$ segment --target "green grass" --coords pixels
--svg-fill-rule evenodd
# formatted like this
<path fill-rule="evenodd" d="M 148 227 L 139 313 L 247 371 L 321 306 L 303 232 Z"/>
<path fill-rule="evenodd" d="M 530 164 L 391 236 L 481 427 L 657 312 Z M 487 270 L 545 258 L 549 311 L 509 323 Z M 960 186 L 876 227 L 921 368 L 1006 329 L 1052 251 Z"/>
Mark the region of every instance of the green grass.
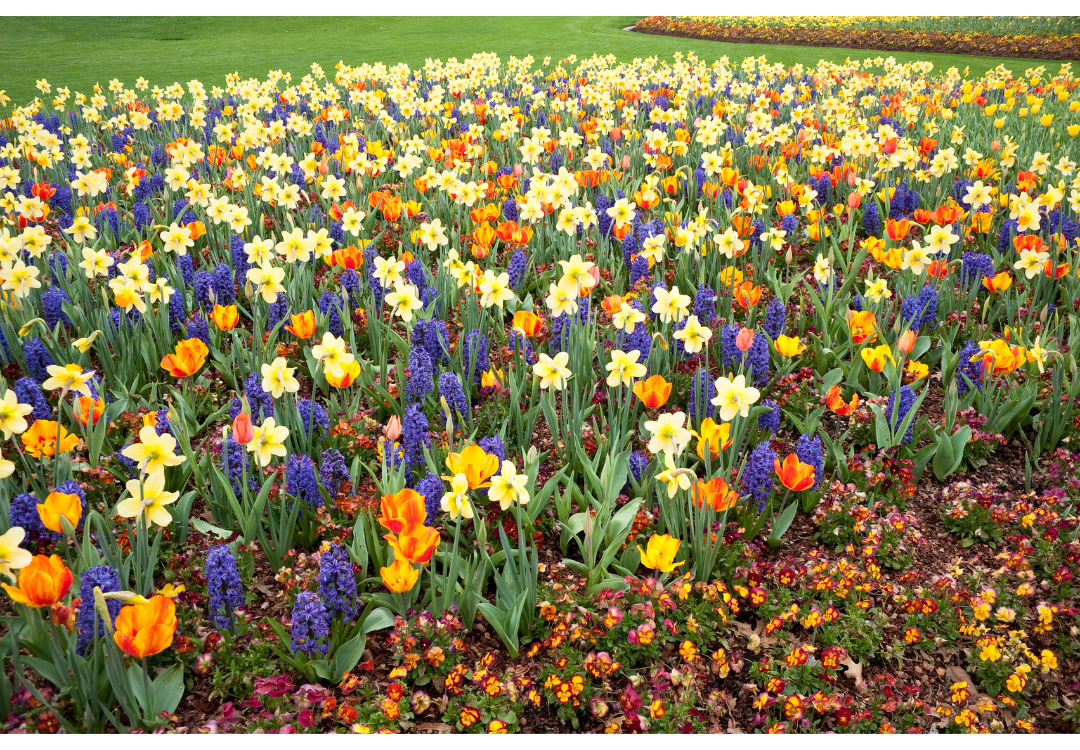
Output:
<path fill-rule="evenodd" d="M 510 55 L 560 58 L 567 55 L 615 54 L 621 61 L 654 55 L 669 59 L 675 51 L 693 51 L 710 61 L 727 54 L 735 62 L 753 54 L 785 63 L 811 65 L 823 58 L 839 62 L 849 56 L 860 59 L 878 54 L 871 51 L 770 45 L 741 45 L 622 32 L 639 17 L 514 17 L 190 18 L 151 17 L 133 18 L 40 18 L 8 17 L 0 25 L 0 87 L 17 103 L 25 103 L 38 94 L 33 83 L 39 78 L 86 93 L 95 82 L 104 85 L 115 76 L 130 88 L 140 74 L 157 86 L 198 78 L 207 86 L 223 84 L 226 73 L 237 71 L 243 76 L 264 77 L 270 69 L 282 69 L 301 76 L 316 61 L 332 76 L 334 64 L 341 60 L 352 65 L 378 61 L 422 66 L 425 58 L 462 58 L 479 51 L 496 51 L 504 60 Z M 1001 62 L 1018 72 L 1038 64 L 1035 60 L 892 52 L 899 62 L 929 58 L 939 71 L 954 65 L 978 75 Z"/>

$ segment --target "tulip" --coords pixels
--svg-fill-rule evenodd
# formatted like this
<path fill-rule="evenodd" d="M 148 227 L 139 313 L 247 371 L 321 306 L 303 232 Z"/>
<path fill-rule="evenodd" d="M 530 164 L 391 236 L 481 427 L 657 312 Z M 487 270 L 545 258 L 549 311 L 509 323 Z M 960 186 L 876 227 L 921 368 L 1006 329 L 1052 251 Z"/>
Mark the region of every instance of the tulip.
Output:
<path fill-rule="evenodd" d="M 754 336 L 754 331 L 742 327 L 736 337 L 736 346 L 740 351 L 745 352 L 749 350 L 752 344 Z"/>
<path fill-rule="evenodd" d="M 395 414 L 390 417 L 385 429 L 386 438 L 392 442 L 400 439 L 402 427 L 400 418 Z"/>
<path fill-rule="evenodd" d="M 310 309 L 298 315 L 290 315 L 291 324 L 284 327 L 285 329 L 301 340 L 309 338 L 315 333 L 316 327 L 316 323 L 313 310 Z"/>
<path fill-rule="evenodd" d="M 328 371 L 324 372 L 324 376 L 329 384 L 337 388 L 346 388 L 352 384 L 361 371 L 361 366 L 359 362 L 354 359 L 346 363 L 342 364 L 342 377 L 337 377 Z"/>
<path fill-rule="evenodd" d="M 417 524 L 422 524 L 426 520 L 425 499 L 412 489 L 406 488 L 393 495 L 384 495 L 381 499 L 381 516 L 376 520 L 385 528 L 395 534 L 401 533 L 407 527 Z"/>
<path fill-rule="evenodd" d="M 499 461 L 497 456 L 488 454 L 482 449 L 475 445 L 470 445 L 459 453 L 451 453 L 447 456 L 446 465 L 453 475 L 461 474 L 465 475 L 469 487 L 473 490 L 489 486 L 487 479 L 499 471 Z"/>
<path fill-rule="evenodd" d="M 888 238 L 894 241 L 902 241 L 907 235 L 910 229 L 911 222 L 906 219 L 896 220 L 886 219 L 886 234 Z"/>
<path fill-rule="evenodd" d="M 859 395 L 856 393 L 849 404 L 844 401 L 840 387 L 835 385 L 830 388 L 826 398 L 826 402 L 829 409 L 834 413 L 840 416 L 850 416 L 857 409 L 859 401 Z"/>
<path fill-rule="evenodd" d="M 66 566 L 59 556 L 55 554 L 49 557 L 38 555 L 25 567 L 19 571 L 18 586 L 14 587 L 7 584 L 1 584 L 13 601 L 35 608 L 49 607 L 61 601 L 67 594 L 74 580 L 73 574 Z"/>
<path fill-rule="evenodd" d="M 411 590 L 416 584 L 419 577 L 419 571 L 413 568 L 409 562 L 402 558 L 396 558 L 389 567 L 380 568 L 380 572 L 384 585 L 393 593 L 405 593 Z"/>
<path fill-rule="evenodd" d="M 122 609 L 116 620 L 113 638 L 117 645 L 126 653 L 137 658 L 144 658 L 162 652 L 172 644 L 176 627 L 175 604 L 172 599 L 163 595 L 156 595 L 144 603 L 130 604 Z"/>
<path fill-rule="evenodd" d="M 383 536 L 394 550 L 395 560 L 406 560 L 411 563 L 426 564 L 430 561 L 440 541 L 439 531 L 422 523 L 412 523 L 401 531 L 397 536 L 390 534 Z"/>
<path fill-rule="evenodd" d="M 49 494 L 43 504 L 37 504 L 38 513 L 42 523 L 49 530 L 60 534 L 64 533 L 61 517 L 66 518 L 73 530 L 78 524 L 82 515 L 82 502 L 77 494 L 58 492 L 54 491 Z"/>
<path fill-rule="evenodd" d="M 642 550 L 639 544 L 637 548 L 641 556 L 641 564 L 648 568 L 662 572 L 670 572 L 684 563 L 681 562 L 675 563 L 674 559 L 678 551 L 681 542 L 670 535 L 659 535 L 653 534 L 649 539 L 646 550 Z"/>
<path fill-rule="evenodd" d="M 886 358 L 895 364 L 895 360 L 892 354 L 891 349 L 887 344 L 883 344 L 875 348 L 868 347 L 861 351 L 861 355 L 864 361 L 870 369 L 876 372 L 883 372 Z"/>
<path fill-rule="evenodd" d="M 223 331 L 228 331 L 233 329 L 237 325 L 239 318 L 237 305 L 221 306 L 223 305 L 215 305 L 211 314 L 211 319 L 218 328 Z"/>
<path fill-rule="evenodd" d="M 991 292 L 1001 292 L 1007 290 L 1011 285 L 1013 280 L 1009 273 L 1005 271 L 1001 271 L 991 278 L 983 277 L 982 282 L 984 288 Z"/>
<path fill-rule="evenodd" d="M 914 347 L 916 339 L 916 333 L 908 328 L 901 336 L 898 343 L 898 347 L 901 352 L 906 355 L 910 354 Z"/>
<path fill-rule="evenodd" d="M 96 399 L 90 398 L 84 396 L 80 396 L 75 399 L 73 406 L 73 414 L 76 420 L 85 427 L 89 424 L 95 426 L 104 413 L 105 405 L 104 400 L 100 397 Z"/>
<path fill-rule="evenodd" d="M 173 377 L 182 378 L 190 376 L 198 372 L 204 364 L 209 351 L 207 347 L 200 339 L 190 338 L 176 344 L 175 353 L 165 355 L 161 361 L 161 367 L 169 372 Z"/>
<path fill-rule="evenodd" d="M 234 418 L 232 429 L 233 439 L 237 444 L 246 445 L 254 439 L 254 427 L 249 413 L 242 411 Z"/>
<path fill-rule="evenodd" d="M 732 442 L 730 435 L 731 425 L 726 422 L 718 425 L 711 417 L 706 417 L 702 422 L 699 430 L 691 433 L 698 438 L 696 452 L 701 460 L 705 461 L 705 453 L 706 447 L 713 458 L 719 455 L 720 450 L 728 448 Z"/>
<path fill-rule="evenodd" d="M 733 507 L 739 499 L 739 493 L 731 490 L 723 478 L 717 477 L 707 482 L 699 480 L 696 485 L 694 498 L 696 506 L 702 509 L 707 502 L 715 512 L 723 512 Z"/>
<path fill-rule="evenodd" d="M 57 425 L 57 421 L 42 419 L 36 419 L 20 437 L 27 452 L 35 458 L 52 457 L 56 454 L 56 440 L 59 431 L 60 443 L 59 449 L 61 453 L 65 453 L 76 447 L 79 442 L 79 436 L 68 433 L 67 429 Z"/>
<path fill-rule="evenodd" d="M 543 318 L 531 312 L 523 310 L 518 310 L 514 315 L 511 323 L 512 327 L 519 329 L 524 333 L 526 337 L 534 337 L 539 334 L 543 327 Z"/>
<path fill-rule="evenodd" d="M 805 345 L 802 345 L 798 337 L 791 337 L 784 335 L 779 335 L 775 343 L 777 351 L 783 356 L 788 358 L 796 356 L 806 349 Z"/>
<path fill-rule="evenodd" d="M 664 406 L 670 396 L 673 384 L 667 381 L 660 375 L 653 375 L 646 379 L 635 382 L 633 386 L 632 391 L 642 402 L 646 409 L 656 409 Z"/>
<path fill-rule="evenodd" d="M 782 484 L 790 491 L 803 491 L 813 486 L 815 482 L 815 472 L 813 466 L 801 462 L 795 453 L 788 455 L 782 464 L 778 459 L 774 459 L 774 469 Z"/>
<path fill-rule="evenodd" d="M 848 322 L 851 333 L 852 342 L 856 344 L 860 344 L 864 342 L 871 343 L 876 340 L 877 336 L 876 329 L 876 320 L 874 314 L 869 311 L 849 311 L 848 316 Z"/>

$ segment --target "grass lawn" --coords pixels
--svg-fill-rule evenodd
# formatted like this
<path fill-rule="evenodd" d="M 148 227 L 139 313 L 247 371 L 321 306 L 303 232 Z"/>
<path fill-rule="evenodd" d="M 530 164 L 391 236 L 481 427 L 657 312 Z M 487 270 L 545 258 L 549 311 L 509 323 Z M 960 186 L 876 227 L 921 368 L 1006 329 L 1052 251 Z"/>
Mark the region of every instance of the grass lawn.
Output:
<path fill-rule="evenodd" d="M 54 86 L 63 85 L 84 93 L 116 76 L 130 88 L 139 75 L 161 85 L 198 78 L 208 86 L 223 84 L 225 74 L 238 70 L 242 76 L 263 76 L 271 69 L 282 69 L 301 76 L 315 60 L 331 75 L 339 59 L 353 65 L 368 62 L 423 64 L 425 58 L 463 58 L 477 51 L 495 51 L 502 57 L 532 55 L 538 58 L 613 53 L 622 60 L 653 55 L 668 58 L 676 51 L 693 51 L 710 61 L 726 54 L 735 62 L 754 54 L 789 64 L 811 65 L 821 58 L 840 61 L 849 56 L 863 58 L 876 55 L 872 51 L 765 45 L 746 45 L 635 34 L 621 31 L 639 17 L 390 17 L 206 18 L 180 17 L 10 18 L 0 23 L 0 86 L 18 104 L 37 96 L 34 80 L 44 77 Z M 940 70 L 954 65 L 978 75 L 1001 62 L 1018 72 L 1040 63 L 1032 60 L 895 52 L 897 60 L 931 59 Z M 1055 71 L 1059 63 L 1048 63 Z"/>

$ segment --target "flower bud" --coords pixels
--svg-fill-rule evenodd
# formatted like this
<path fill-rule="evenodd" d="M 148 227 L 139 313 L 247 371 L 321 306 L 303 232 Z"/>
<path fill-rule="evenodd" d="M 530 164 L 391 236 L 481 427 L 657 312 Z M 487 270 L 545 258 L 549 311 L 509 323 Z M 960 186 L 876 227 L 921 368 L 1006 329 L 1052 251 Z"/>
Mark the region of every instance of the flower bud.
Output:
<path fill-rule="evenodd" d="M 386 426 L 386 436 L 388 440 L 395 441 L 401 437 L 401 419 L 396 415 L 392 415 Z"/>
<path fill-rule="evenodd" d="M 244 412 L 239 412 L 233 422 L 232 429 L 234 441 L 242 445 L 246 445 L 254 439 L 253 423 L 249 414 Z"/>
<path fill-rule="evenodd" d="M 754 332 L 750 329 L 742 328 L 736 336 L 736 345 L 739 350 L 745 352 L 749 350 L 752 344 L 754 336 Z"/>
<path fill-rule="evenodd" d="M 906 355 L 911 353 L 914 347 L 916 336 L 913 330 L 907 329 L 899 339 L 898 347 L 900 351 Z"/>

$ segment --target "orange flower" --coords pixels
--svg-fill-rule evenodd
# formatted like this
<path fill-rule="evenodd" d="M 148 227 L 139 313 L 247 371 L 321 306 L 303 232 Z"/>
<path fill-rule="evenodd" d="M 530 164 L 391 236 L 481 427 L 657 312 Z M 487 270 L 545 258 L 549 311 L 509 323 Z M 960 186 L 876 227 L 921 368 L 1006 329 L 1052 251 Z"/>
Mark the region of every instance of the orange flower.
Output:
<path fill-rule="evenodd" d="M 512 242 L 515 234 L 519 229 L 518 225 L 513 221 L 499 222 L 495 228 L 496 237 L 504 242 Z"/>
<path fill-rule="evenodd" d="M 414 587 L 419 577 L 419 571 L 413 568 L 407 560 L 398 557 L 389 567 L 380 568 L 380 573 L 384 584 L 392 593 L 406 593 Z"/>
<path fill-rule="evenodd" d="M 342 377 L 335 377 L 331 372 L 324 372 L 324 376 L 329 384 L 337 388 L 345 388 L 350 386 L 361 372 L 361 367 L 360 362 L 354 359 L 347 364 L 342 365 Z"/>
<path fill-rule="evenodd" d="M 385 220 L 390 221 L 396 221 L 400 218 L 404 205 L 399 197 L 383 193 L 373 206 L 378 205 L 379 206 Z"/>
<path fill-rule="evenodd" d="M 533 337 L 539 334 L 543 328 L 543 318 L 529 311 L 520 310 L 515 312 L 512 321 L 512 327 L 520 329 L 528 337 Z"/>
<path fill-rule="evenodd" d="M 621 309 L 621 304 L 625 301 L 624 298 L 617 294 L 613 294 L 604 298 L 601 303 L 602 309 L 610 315 L 613 315 Z"/>
<path fill-rule="evenodd" d="M 983 277 L 982 282 L 984 288 L 991 292 L 999 292 L 1007 290 L 1011 285 L 1013 280 L 1009 273 L 1005 271 L 1000 271 L 992 278 Z"/>
<path fill-rule="evenodd" d="M 723 478 L 717 477 L 707 482 L 699 480 L 696 485 L 694 499 L 698 508 L 702 508 L 706 502 L 717 512 L 722 512 L 734 506 L 739 498 L 739 493 L 730 489 Z"/>
<path fill-rule="evenodd" d="M 734 289 L 734 298 L 742 309 L 747 310 L 755 305 L 759 302 L 761 295 L 761 286 L 755 286 L 751 281 L 746 281 Z"/>
<path fill-rule="evenodd" d="M 701 460 L 705 461 L 705 449 L 709 450 L 711 457 L 717 457 L 721 449 L 727 449 L 732 443 L 730 432 L 731 427 L 730 423 L 717 424 L 711 417 L 706 417 L 702 422 L 700 428 L 697 432 L 692 432 L 698 439 L 696 450 L 697 454 Z"/>
<path fill-rule="evenodd" d="M 82 515 L 82 504 L 78 495 L 54 491 L 49 494 L 44 503 L 37 504 L 37 511 L 43 525 L 49 530 L 60 534 L 64 532 L 60 517 L 62 516 L 68 520 L 72 528 L 76 528 Z"/>
<path fill-rule="evenodd" d="M 232 305 L 224 306 L 215 304 L 210 317 L 219 330 L 226 331 L 232 330 L 236 325 L 239 318 L 237 305 Z"/>
<path fill-rule="evenodd" d="M 886 234 L 888 238 L 894 241 L 901 241 L 905 239 L 911 227 L 911 222 L 906 219 L 896 220 L 886 219 Z"/>
<path fill-rule="evenodd" d="M 983 379 L 995 378 L 1008 373 L 1025 363 L 1027 360 L 1024 350 L 1018 346 L 1009 347 L 1007 343 L 1000 339 L 979 341 L 981 350 L 972 357 L 970 362 L 983 362 Z"/>
<path fill-rule="evenodd" d="M 782 484 L 791 491 L 802 491 L 808 489 L 814 485 L 815 477 L 814 467 L 808 464 L 802 463 L 794 453 L 788 455 L 782 464 L 778 459 L 774 459 L 774 469 Z"/>
<path fill-rule="evenodd" d="M 849 310 L 848 317 L 848 322 L 851 334 L 852 341 L 857 344 L 874 342 L 877 338 L 876 325 L 876 319 L 873 313 L 869 311 L 859 311 L 857 312 Z"/>
<path fill-rule="evenodd" d="M 487 453 L 477 445 L 470 445 L 459 453 L 451 453 L 447 456 L 446 464 L 452 475 L 465 474 L 470 489 L 476 489 L 489 486 L 487 479 L 499 471 L 499 462 L 498 457 Z"/>
<path fill-rule="evenodd" d="M 488 248 L 496 238 L 496 232 L 489 222 L 486 221 L 479 224 L 474 230 L 472 234 L 473 241 L 481 248 Z"/>
<path fill-rule="evenodd" d="M 21 435 L 21 439 L 27 452 L 35 458 L 55 456 L 58 425 L 56 421 L 39 419 L 34 421 L 30 428 Z M 59 429 L 60 441 L 60 453 L 70 452 L 79 442 L 78 436 L 70 434 L 61 425 Z"/>
<path fill-rule="evenodd" d="M 474 223 L 478 223 L 497 220 L 500 212 L 499 206 L 495 204 L 487 204 L 487 205 L 475 207 L 470 210 L 470 216 Z"/>
<path fill-rule="evenodd" d="M 914 347 L 917 338 L 915 332 L 909 329 L 908 329 L 900 336 L 898 343 L 898 349 L 905 354 L 910 354 Z"/>
<path fill-rule="evenodd" d="M 165 355 L 161 361 L 161 367 L 166 370 L 173 376 L 179 378 L 191 376 L 200 370 L 204 364 L 208 353 L 208 347 L 198 338 L 189 338 L 177 344 L 174 353 Z"/>
<path fill-rule="evenodd" d="M 126 653 L 137 658 L 144 658 L 162 652 L 172 644 L 176 627 L 175 604 L 172 598 L 158 594 L 145 603 L 125 606 L 118 616 L 115 624 L 114 641 Z"/>
<path fill-rule="evenodd" d="M 840 416 L 850 416 L 857 409 L 859 401 L 859 394 L 855 393 L 850 403 L 846 403 L 843 398 L 841 388 L 837 385 L 833 385 L 827 395 L 827 407 L 834 413 Z"/>
<path fill-rule="evenodd" d="M 384 528 L 396 534 L 401 532 L 409 526 L 417 523 L 421 524 L 426 520 L 425 499 L 412 489 L 406 488 L 393 495 L 384 495 L 381 499 L 381 516 L 377 519 Z"/>
<path fill-rule="evenodd" d="M 633 394 L 639 398 L 647 409 L 656 409 L 664 406 L 670 396 L 673 384 L 667 381 L 660 375 L 653 375 L 646 379 L 635 381 L 632 390 Z"/>
<path fill-rule="evenodd" d="M 860 353 L 864 361 L 871 370 L 875 372 L 883 372 L 886 359 L 895 363 L 895 359 L 892 354 L 891 347 L 887 344 L 883 344 L 877 347 L 869 347 L 862 349 Z"/>
<path fill-rule="evenodd" d="M 384 536 L 394 551 L 396 560 L 401 559 L 414 563 L 425 564 L 429 562 L 440 541 L 439 531 L 420 522 L 409 525 L 396 536 L 390 533 Z"/>
<path fill-rule="evenodd" d="M 332 266 L 336 265 L 346 269 L 359 269 L 363 264 L 363 251 L 356 246 L 351 245 L 347 247 L 338 249 L 326 258 L 327 263 Z"/>
<path fill-rule="evenodd" d="M 195 221 L 185 225 L 190 231 L 190 239 L 197 240 L 206 234 L 205 225 L 200 221 Z"/>
<path fill-rule="evenodd" d="M 309 338 L 315 333 L 316 327 L 315 315 L 311 309 L 297 315 L 290 315 L 291 325 L 285 326 L 285 329 L 301 340 Z"/>
<path fill-rule="evenodd" d="M 57 554 L 49 557 L 42 555 L 35 556 L 31 563 L 19 571 L 17 587 L 1 584 L 13 601 L 35 608 L 49 607 L 63 600 L 73 583 L 73 575 Z"/>
<path fill-rule="evenodd" d="M 83 396 L 75 397 L 73 413 L 76 420 L 85 427 L 88 423 L 92 425 L 96 424 L 103 414 L 105 406 L 104 400 L 100 398 L 94 399 Z"/>
<path fill-rule="evenodd" d="M 416 216 L 421 210 L 421 206 L 416 200 L 410 200 L 402 204 L 402 206 L 407 216 L 411 218 Z"/>

